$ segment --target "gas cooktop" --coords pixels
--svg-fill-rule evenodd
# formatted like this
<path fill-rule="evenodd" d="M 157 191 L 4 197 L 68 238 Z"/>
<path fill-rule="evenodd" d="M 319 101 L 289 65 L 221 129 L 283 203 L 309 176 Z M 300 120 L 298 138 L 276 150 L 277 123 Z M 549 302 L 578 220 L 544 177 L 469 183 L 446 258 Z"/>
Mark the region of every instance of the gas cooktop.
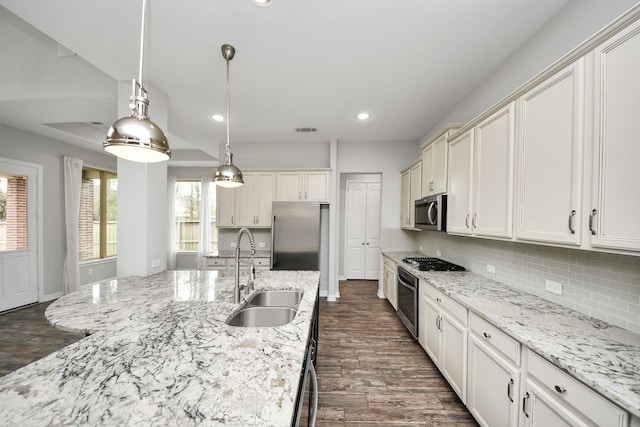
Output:
<path fill-rule="evenodd" d="M 464 267 L 459 266 L 443 260 L 438 258 L 422 257 L 406 257 L 402 261 L 421 271 L 465 271 Z"/>

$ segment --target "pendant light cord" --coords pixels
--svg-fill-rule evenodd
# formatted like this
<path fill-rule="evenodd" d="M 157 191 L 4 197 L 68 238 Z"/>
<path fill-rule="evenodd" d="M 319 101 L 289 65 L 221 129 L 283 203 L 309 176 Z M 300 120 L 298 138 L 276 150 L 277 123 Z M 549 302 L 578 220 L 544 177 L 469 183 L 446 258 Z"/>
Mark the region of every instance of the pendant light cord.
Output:
<path fill-rule="evenodd" d="M 143 82 L 143 68 L 144 46 L 145 20 L 147 4 L 147 0 L 143 0 L 142 9 L 141 27 L 140 46 L 139 72 L 138 79 L 139 84 L 142 88 Z"/>
<path fill-rule="evenodd" d="M 229 72 L 229 59 L 226 59 L 226 117 L 227 115 L 226 126 L 227 136 L 226 147 L 227 161 L 230 161 L 227 154 L 230 154 L 230 95 Z"/>

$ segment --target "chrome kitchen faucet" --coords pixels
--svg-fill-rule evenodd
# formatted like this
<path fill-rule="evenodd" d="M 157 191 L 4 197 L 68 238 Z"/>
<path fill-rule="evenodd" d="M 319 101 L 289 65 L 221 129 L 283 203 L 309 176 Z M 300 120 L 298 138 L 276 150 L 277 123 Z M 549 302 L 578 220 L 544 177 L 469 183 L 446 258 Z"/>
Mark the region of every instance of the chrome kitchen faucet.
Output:
<path fill-rule="evenodd" d="M 254 290 L 255 270 L 254 257 L 256 249 L 254 236 L 248 228 L 242 228 L 238 231 L 236 245 L 235 268 L 234 304 L 240 303 L 241 289 Z M 249 274 L 249 278 L 246 285 L 240 285 L 239 281 L 240 261 L 240 244 L 242 235 L 246 233 L 248 235 L 251 249 L 251 258 Z"/>

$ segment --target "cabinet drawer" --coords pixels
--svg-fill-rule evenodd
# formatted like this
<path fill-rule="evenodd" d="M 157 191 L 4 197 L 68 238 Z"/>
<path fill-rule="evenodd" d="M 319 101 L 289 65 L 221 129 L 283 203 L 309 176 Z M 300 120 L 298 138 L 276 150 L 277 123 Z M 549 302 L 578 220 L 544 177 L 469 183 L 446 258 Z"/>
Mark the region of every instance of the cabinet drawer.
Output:
<path fill-rule="evenodd" d="M 206 258 L 206 266 L 209 267 L 226 267 L 227 263 L 227 262 L 226 258 Z"/>
<path fill-rule="evenodd" d="M 431 299 L 435 301 L 436 305 L 444 309 L 452 315 L 457 320 L 466 326 L 468 324 L 467 317 L 467 309 L 463 306 L 428 284 L 424 287 L 424 291 Z"/>
<path fill-rule="evenodd" d="M 270 267 L 270 258 L 255 258 L 254 260 L 254 264 L 256 267 L 261 266 Z"/>
<path fill-rule="evenodd" d="M 472 312 L 470 318 L 470 322 L 471 330 L 481 337 L 484 342 L 489 344 L 499 351 L 517 365 L 515 366 L 520 366 L 520 343 L 483 319 Z"/>
<path fill-rule="evenodd" d="M 385 256 L 383 256 L 383 265 L 387 267 L 394 270 L 395 272 L 396 267 L 396 263 L 389 258 L 388 258 Z"/>
<path fill-rule="evenodd" d="M 562 371 L 532 351 L 528 351 L 528 376 L 534 377 L 546 388 L 551 391 L 552 395 L 559 400 L 568 403 L 589 420 L 600 426 L 627 426 L 627 413 L 577 380 Z"/>

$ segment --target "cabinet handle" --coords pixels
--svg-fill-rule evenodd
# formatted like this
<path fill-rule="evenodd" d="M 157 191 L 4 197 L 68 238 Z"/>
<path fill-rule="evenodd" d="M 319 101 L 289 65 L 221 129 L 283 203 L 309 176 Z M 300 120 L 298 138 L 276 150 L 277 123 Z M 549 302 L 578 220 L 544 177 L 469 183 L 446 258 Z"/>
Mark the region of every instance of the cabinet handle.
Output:
<path fill-rule="evenodd" d="M 491 334 L 486 332 L 483 332 L 483 336 L 488 339 L 491 338 Z"/>
<path fill-rule="evenodd" d="M 526 392 L 524 397 L 523 399 L 522 410 L 526 417 L 529 417 L 529 414 L 527 404 L 529 400 L 530 396 L 529 392 Z"/>
<path fill-rule="evenodd" d="M 436 318 L 436 325 L 437 329 L 441 331 L 440 322 L 441 318 L 439 314 Z"/>
<path fill-rule="evenodd" d="M 366 244 L 363 242 L 360 244 L 364 246 Z"/>
<path fill-rule="evenodd" d="M 507 395 L 510 401 L 513 402 L 514 402 L 513 398 L 512 397 L 512 388 L 514 384 L 514 380 L 511 378 L 508 384 L 507 391 Z"/>
<path fill-rule="evenodd" d="M 369 242 L 366 242 L 366 245 L 369 245 Z"/>
<path fill-rule="evenodd" d="M 430 192 L 431 191 L 433 191 L 433 181 L 431 181 L 429 185 Z"/>
<path fill-rule="evenodd" d="M 593 226 L 594 218 L 597 213 L 597 210 L 595 209 L 594 208 L 589 216 L 589 229 L 592 235 L 596 236 L 596 231 Z"/>
<path fill-rule="evenodd" d="M 561 393 L 565 393 L 566 391 L 566 387 L 557 385 L 554 386 L 556 392 Z"/>
<path fill-rule="evenodd" d="M 231 223 L 233 226 L 234 222 L 234 216 L 232 216 L 231 219 Z"/>
<path fill-rule="evenodd" d="M 468 229 L 469 227 L 469 215 L 468 213 L 465 219 L 465 224 Z"/>
<path fill-rule="evenodd" d="M 476 215 L 474 212 L 472 220 L 472 226 L 474 229 L 477 228 L 476 223 Z"/>
<path fill-rule="evenodd" d="M 570 215 L 569 216 L 568 223 L 569 229 L 571 234 L 575 234 L 575 231 L 573 227 L 573 218 L 574 218 L 576 214 L 576 210 L 572 210 Z"/>
<path fill-rule="evenodd" d="M 439 303 L 441 303 L 441 299 L 440 298 L 436 298 L 436 301 Z"/>
<path fill-rule="evenodd" d="M 302 199 L 302 194 L 303 193 L 299 192 L 299 199 Z"/>
<path fill-rule="evenodd" d="M 309 198 L 308 197 L 308 195 L 306 191 L 305 192 L 305 199 Z"/>

